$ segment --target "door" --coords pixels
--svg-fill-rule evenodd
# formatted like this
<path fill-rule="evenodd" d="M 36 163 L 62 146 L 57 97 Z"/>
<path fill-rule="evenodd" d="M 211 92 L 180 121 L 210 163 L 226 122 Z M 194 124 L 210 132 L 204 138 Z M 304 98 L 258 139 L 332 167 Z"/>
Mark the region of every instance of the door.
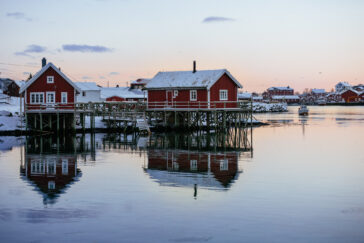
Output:
<path fill-rule="evenodd" d="M 173 103 L 173 94 L 171 90 L 168 90 L 167 93 L 167 107 L 172 107 Z"/>

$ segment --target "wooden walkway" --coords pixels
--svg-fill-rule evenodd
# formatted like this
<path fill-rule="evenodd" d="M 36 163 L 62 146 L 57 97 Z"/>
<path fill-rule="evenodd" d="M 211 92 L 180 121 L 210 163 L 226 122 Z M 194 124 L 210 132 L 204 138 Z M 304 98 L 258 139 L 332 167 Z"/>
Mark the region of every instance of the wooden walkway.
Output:
<path fill-rule="evenodd" d="M 95 117 L 102 117 L 102 120 L 107 124 L 109 128 L 120 129 L 128 127 L 132 127 L 141 131 L 150 133 L 150 127 L 162 129 L 194 129 L 199 130 L 215 128 L 216 129 L 225 129 L 232 126 L 238 127 L 247 125 L 248 121 L 252 121 L 252 103 L 247 101 L 225 102 L 153 102 L 138 102 L 128 101 L 126 102 L 98 102 L 66 104 L 38 104 L 26 105 L 24 110 L 27 124 L 27 128 L 32 129 L 44 130 L 55 129 L 59 130 L 76 129 L 76 120 L 78 120 L 84 131 L 86 117 L 90 118 L 90 129 L 95 128 Z"/>

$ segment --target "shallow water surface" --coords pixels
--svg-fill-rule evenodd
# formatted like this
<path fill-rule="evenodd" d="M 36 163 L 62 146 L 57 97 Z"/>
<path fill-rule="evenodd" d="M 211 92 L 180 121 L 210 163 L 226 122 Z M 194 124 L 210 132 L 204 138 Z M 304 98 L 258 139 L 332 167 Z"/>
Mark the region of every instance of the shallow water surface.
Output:
<path fill-rule="evenodd" d="M 24 138 L 0 137 L 0 230 L 1 242 L 65 242 L 69 241 L 122 242 L 326 242 L 364 242 L 364 155 L 363 151 L 364 117 L 364 107 L 310 107 L 309 117 L 298 117 L 297 107 L 289 107 L 289 112 L 273 114 L 256 114 L 255 117 L 271 125 L 237 131 L 232 130 L 229 134 L 158 134 L 148 138 L 101 134 L 61 138 L 41 137 Z"/>

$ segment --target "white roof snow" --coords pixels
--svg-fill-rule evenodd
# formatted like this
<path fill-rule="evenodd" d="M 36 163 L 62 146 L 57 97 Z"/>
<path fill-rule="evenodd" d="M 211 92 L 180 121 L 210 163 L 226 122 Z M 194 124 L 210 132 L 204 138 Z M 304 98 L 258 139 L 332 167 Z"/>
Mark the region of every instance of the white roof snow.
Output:
<path fill-rule="evenodd" d="M 100 86 L 99 88 L 95 82 L 75 82 L 76 86 L 78 87 L 83 91 L 96 91 L 100 90 Z"/>
<path fill-rule="evenodd" d="M 277 96 L 272 96 L 272 99 L 275 100 L 281 100 L 296 99 L 300 99 L 299 96 L 295 95 L 281 95 L 283 96 L 279 95 L 275 95 Z"/>
<path fill-rule="evenodd" d="M 146 89 L 163 89 L 176 88 L 174 89 L 183 88 L 205 88 L 210 89 L 214 83 L 220 79 L 226 73 L 236 84 L 240 89 L 243 86 L 225 69 L 221 69 L 219 70 L 203 70 L 194 72 L 190 71 L 180 71 L 164 72 L 160 72 L 146 85 Z"/>
<path fill-rule="evenodd" d="M 315 94 L 325 94 L 326 93 L 325 89 L 312 89 L 312 93 Z"/>
<path fill-rule="evenodd" d="M 139 98 L 139 99 L 147 97 L 145 92 L 138 89 L 131 89 L 128 87 L 117 87 L 115 88 L 101 88 L 101 98 L 104 99 L 115 96 L 125 98 Z"/>
<path fill-rule="evenodd" d="M 288 86 L 286 87 L 271 87 L 267 89 L 270 90 L 282 90 L 280 91 L 287 90 L 294 90 Z"/>
<path fill-rule="evenodd" d="M 17 87 L 21 87 L 27 82 L 23 81 L 13 81 L 19 86 Z"/>
<path fill-rule="evenodd" d="M 344 89 L 337 93 L 340 95 L 348 91 L 351 91 L 357 94 L 358 95 L 361 93 L 351 88 L 347 88 L 349 89 Z"/>
<path fill-rule="evenodd" d="M 238 93 L 238 99 L 250 99 L 252 96 L 252 94 L 247 92 L 242 92 L 244 93 Z"/>
<path fill-rule="evenodd" d="M 52 68 L 63 78 L 75 89 L 79 92 L 81 92 L 81 91 L 71 80 L 54 65 L 50 62 L 46 65 L 28 81 L 20 88 L 19 93 L 22 93 L 35 81 L 47 70 L 51 67 Z"/>

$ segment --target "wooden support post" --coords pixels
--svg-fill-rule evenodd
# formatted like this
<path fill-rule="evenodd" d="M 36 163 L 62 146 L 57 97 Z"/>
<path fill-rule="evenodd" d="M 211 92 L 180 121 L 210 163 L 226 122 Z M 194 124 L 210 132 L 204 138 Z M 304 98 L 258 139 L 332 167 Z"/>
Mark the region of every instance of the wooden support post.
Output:
<path fill-rule="evenodd" d="M 75 133 L 76 129 L 76 114 L 74 111 L 73 115 L 72 124 L 72 128 Z"/>
<path fill-rule="evenodd" d="M 174 111 L 174 126 L 177 127 L 177 111 Z"/>
<path fill-rule="evenodd" d="M 40 113 L 40 131 L 43 132 L 43 124 L 42 113 Z"/>
<path fill-rule="evenodd" d="M 65 133 L 66 125 L 66 116 L 65 118 L 66 114 L 63 114 L 63 133 Z"/>
<path fill-rule="evenodd" d="M 27 132 L 28 128 L 28 116 L 26 112 L 25 114 L 25 129 Z"/>
<path fill-rule="evenodd" d="M 52 114 L 49 114 L 49 128 L 52 129 Z"/>
<path fill-rule="evenodd" d="M 57 132 L 58 134 L 60 129 L 59 122 L 59 112 L 57 112 L 57 119 L 56 117 L 57 121 Z"/>

